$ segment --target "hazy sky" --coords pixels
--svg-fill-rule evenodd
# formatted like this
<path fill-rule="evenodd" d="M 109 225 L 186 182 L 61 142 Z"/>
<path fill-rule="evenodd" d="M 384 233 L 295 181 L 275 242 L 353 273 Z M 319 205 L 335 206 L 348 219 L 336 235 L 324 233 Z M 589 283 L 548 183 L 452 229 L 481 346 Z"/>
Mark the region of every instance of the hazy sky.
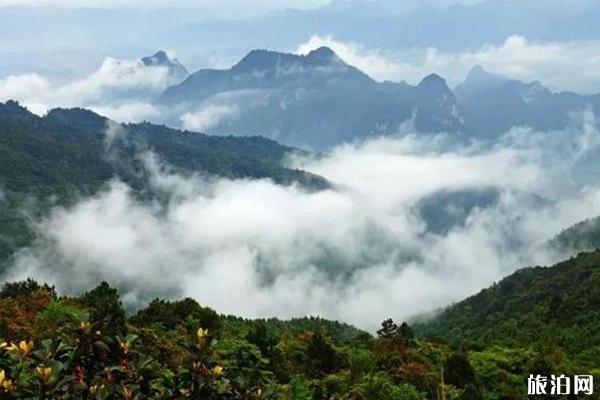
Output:
<path fill-rule="evenodd" d="M 240 7 L 255 7 L 259 10 L 268 10 L 286 8 L 308 8 L 320 6 L 329 3 L 329 0 L 221 0 L 217 2 L 213 0 L 104 0 L 0 0 L 0 6 L 22 5 L 43 6 L 54 6 L 80 8 L 83 7 L 123 7 L 130 6 L 151 8 L 152 7 L 172 7 L 195 8 L 205 8 L 218 9 Z"/>

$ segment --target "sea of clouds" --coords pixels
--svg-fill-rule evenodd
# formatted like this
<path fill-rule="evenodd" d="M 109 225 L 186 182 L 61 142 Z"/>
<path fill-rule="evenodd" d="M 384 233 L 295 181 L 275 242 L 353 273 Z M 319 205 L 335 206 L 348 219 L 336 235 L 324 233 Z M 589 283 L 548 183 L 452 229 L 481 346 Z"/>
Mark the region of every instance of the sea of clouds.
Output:
<path fill-rule="evenodd" d="M 388 316 L 400 320 L 441 307 L 477 292 L 520 267 L 553 262 L 566 255 L 556 254 L 543 245 L 568 225 L 600 213 L 600 187 L 578 181 L 572 170 L 599 148 L 597 125 L 590 111 L 574 117 L 572 128 L 559 132 L 537 133 L 525 128 L 514 128 L 493 145 L 477 143 L 458 145 L 448 136 L 425 137 L 411 134 L 339 147 L 326 154 L 289 159 L 288 164 L 324 176 L 332 183 L 331 189 L 314 192 L 298 186 L 280 186 L 269 180 L 236 180 L 176 173 L 151 152 L 140 154 L 150 175 L 150 186 L 167 201 L 140 201 L 125 184 L 116 180 L 96 196 L 83 198 L 71 208 L 55 208 L 49 216 L 35 223 L 39 239 L 32 247 L 20 250 L 6 278 L 14 280 L 32 277 L 55 284 L 64 293 L 78 293 L 106 280 L 120 289 L 128 308 L 133 309 L 156 297 L 177 298 L 187 295 L 221 312 L 250 317 L 286 317 L 314 315 L 343 320 L 372 331 Z M 496 201 L 472 207 L 448 229 L 441 232 L 430 231 L 418 205 L 434 195 L 492 189 L 499 193 Z M 444 211 L 452 215 L 452 204 Z"/>

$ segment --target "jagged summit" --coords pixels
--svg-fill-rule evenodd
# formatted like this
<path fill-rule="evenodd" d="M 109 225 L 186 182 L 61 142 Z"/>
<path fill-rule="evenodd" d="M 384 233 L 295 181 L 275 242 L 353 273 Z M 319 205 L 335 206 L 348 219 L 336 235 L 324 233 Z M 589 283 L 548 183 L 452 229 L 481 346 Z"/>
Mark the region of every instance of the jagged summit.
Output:
<path fill-rule="evenodd" d="M 172 76 L 173 80 L 178 80 L 180 81 L 186 78 L 189 74 L 188 70 L 185 67 L 177 58 L 173 58 L 168 55 L 166 51 L 160 50 L 153 55 L 144 57 L 140 60 L 145 66 L 150 67 L 165 67 L 169 69 L 169 74 Z"/>
<path fill-rule="evenodd" d="M 290 63 L 294 61 L 294 57 L 290 54 L 286 54 L 274 51 L 262 49 L 257 49 L 251 51 L 245 56 L 235 65 L 230 70 L 240 73 L 249 73 L 256 70 L 265 70 L 272 69 L 282 63 Z"/>
<path fill-rule="evenodd" d="M 484 69 L 481 65 L 475 65 L 475 66 L 471 68 L 467 75 L 466 81 L 472 80 L 476 80 L 482 77 L 486 77 L 492 74 L 490 73 Z"/>
<path fill-rule="evenodd" d="M 465 80 L 465 83 L 477 84 L 494 82 L 497 83 L 501 83 L 505 82 L 509 80 L 508 78 L 502 75 L 493 73 L 486 70 L 480 65 L 476 65 L 469 71 Z"/>
<path fill-rule="evenodd" d="M 436 74 L 430 74 L 421 81 L 417 87 L 417 89 L 422 101 L 437 102 L 444 99 L 454 99 L 454 95 L 448 86 L 444 78 Z M 452 100 L 452 106 L 456 102 Z"/>
<path fill-rule="evenodd" d="M 448 88 L 445 79 L 440 76 L 436 74 L 431 74 L 422 79 L 418 86 L 425 89 L 440 89 L 447 90 Z"/>
<path fill-rule="evenodd" d="M 486 70 L 480 65 L 477 65 L 471 68 L 466 77 L 464 82 L 455 87 L 455 93 L 459 99 L 463 99 L 478 95 L 479 93 L 496 89 L 503 86 L 511 80 L 503 75 L 493 73 Z"/>
<path fill-rule="evenodd" d="M 140 60 L 146 65 L 161 65 L 172 62 L 165 51 L 161 50 L 158 50 L 154 55 L 150 56 L 144 57 Z"/>
<path fill-rule="evenodd" d="M 263 70 L 272 70 L 280 66 L 285 66 L 296 65 L 308 67 L 318 65 L 320 66 L 345 64 L 331 48 L 323 46 L 310 52 L 305 55 L 300 55 L 280 52 L 262 49 L 251 50 L 242 60 L 231 69 L 237 72 L 250 72 Z"/>
<path fill-rule="evenodd" d="M 340 62 L 341 60 L 337 54 L 330 48 L 326 46 L 322 46 L 308 53 L 305 58 L 309 60 L 317 63 L 321 63 L 326 64 L 324 63 Z"/>

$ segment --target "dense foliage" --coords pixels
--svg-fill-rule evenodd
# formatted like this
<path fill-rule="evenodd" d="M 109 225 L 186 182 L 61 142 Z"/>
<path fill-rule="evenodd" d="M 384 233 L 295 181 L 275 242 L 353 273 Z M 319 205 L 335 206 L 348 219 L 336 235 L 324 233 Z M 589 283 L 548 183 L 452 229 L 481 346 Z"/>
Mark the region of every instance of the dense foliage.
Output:
<path fill-rule="evenodd" d="M 281 321 L 273 319 L 252 321 L 222 316 L 190 299 L 172 302 L 157 300 L 131 317 L 126 317 L 116 291 L 104 283 L 79 297 L 59 297 L 53 288 L 28 281 L 5 285 L 0 295 L 0 398 L 57 399 L 307 399 L 418 400 L 437 396 L 439 392 L 459 394 L 464 393 L 464 378 L 451 379 L 456 385 L 441 386 L 443 381 L 441 366 L 445 359 L 452 360 L 448 348 L 442 345 L 415 341 L 408 326 L 397 327 L 389 320 L 385 325 L 385 331 L 378 339 L 349 326 L 316 318 Z"/>
<path fill-rule="evenodd" d="M 59 189 L 92 193 L 108 180 L 117 177 L 135 187 L 139 187 L 143 176 L 137 156 L 140 150 L 150 149 L 158 154 L 167 164 L 185 171 L 201 172 L 222 177 L 241 178 L 270 178 L 279 183 L 298 182 L 315 187 L 323 187 L 327 183 L 321 178 L 302 171 L 286 169 L 279 164 L 293 149 L 260 137 L 235 138 L 214 136 L 185 132 L 146 123 L 139 124 L 119 125 L 84 109 L 54 109 L 42 118 L 31 113 L 14 102 L 0 103 L 0 167 L 3 189 L 7 192 L 40 191 L 53 194 Z"/>
<path fill-rule="evenodd" d="M 600 374 L 597 363 L 600 352 L 598 308 L 600 296 L 600 252 L 584 254 L 550 268 L 535 267 L 522 270 L 477 295 L 449 308 L 427 323 L 397 324 L 391 319 L 384 321 L 374 337 L 348 325 L 318 318 L 251 320 L 221 315 L 189 298 L 178 301 L 155 300 L 135 314 L 127 317 L 116 290 L 105 283 L 77 297 L 62 297 L 51 287 L 30 281 L 5 284 L 0 293 L 0 398 L 55 399 L 179 399 L 402 400 L 446 399 L 463 400 L 527 399 L 526 381 L 529 374 Z"/>
<path fill-rule="evenodd" d="M 502 379 L 507 389 L 514 383 L 516 388 L 526 373 L 552 374 L 600 374 L 597 362 L 600 350 L 600 250 L 582 254 L 551 267 L 536 267 L 522 269 L 489 288 L 444 310 L 431 320 L 414 325 L 420 336 L 442 339 L 455 348 L 477 350 L 471 357 L 471 362 L 477 372 L 481 363 L 494 363 L 496 368 L 486 370 L 492 380 Z"/>

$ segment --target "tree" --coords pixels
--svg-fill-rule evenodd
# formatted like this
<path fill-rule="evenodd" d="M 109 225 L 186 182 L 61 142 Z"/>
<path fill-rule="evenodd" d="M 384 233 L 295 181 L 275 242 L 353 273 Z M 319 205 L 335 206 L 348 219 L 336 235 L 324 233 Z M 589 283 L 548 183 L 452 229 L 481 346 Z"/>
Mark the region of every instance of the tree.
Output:
<path fill-rule="evenodd" d="M 126 330 L 125 326 L 126 322 L 126 316 L 117 290 L 110 287 L 107 282 L 102 282 L 99 286 L 81 296 L 80 301 L 83 306 L 89 308 L 91 320 L 103 322 L 104 330 L 114 334 L 124 334 Z"/>
<path fill-rule="evenodd" d="M 200 306 L 196 301 L 190 298 L 187 298 L 183 300 L 173 302 L 156 299 L 149 304 L 147 308 L 140 311 L 130 319 L 135 324 L 146 327 L 155 324 L 159 324 L 167 330 L 174 330 L 178 325 L 185 326 L 191 330 L 194 330 L 200 327 L 207 329 L 214 334 L 220 327 L 221 323 L 219 315 L 213 310 L 209 308 Z"/>
<path fill-rule="evenodd" d="M 459 352 L 455 352 L 450 355 L 446 361 L 444 367 L 444 377 L 445 383 L 453 385 L 459 388 L 464 388 L 469 384 L 475 382 L 475 372 L 466 354 Z"/>
<path fill-rule="evenodd" d="M 399 329 L 399 333 L 402 338 L 408 343 L 412 343 L 414 339 L 414 332 L 412 328 L 408 323 L 404 322 L 403 322 L 400 327 Z"/>
<path fill-rule="evenodd" d="M 338 366 L 338 356 L 334 347 L 319 333 L 315 333 L 309 343 L 306 351 L 307 359 L 308 357 L 309 371 L 310 375 L 315 378 L 327 375 L 335 371 Z"/>
<path fill-rule="evenodd" d="M 391 338 L 395 337 L 398 333 L 398 326 L 394 323 L 392 319 L 391 318 L 386 320 L 382 323 L 382 327 L 377 332 L 378 336 L 382 338 Z"/>

